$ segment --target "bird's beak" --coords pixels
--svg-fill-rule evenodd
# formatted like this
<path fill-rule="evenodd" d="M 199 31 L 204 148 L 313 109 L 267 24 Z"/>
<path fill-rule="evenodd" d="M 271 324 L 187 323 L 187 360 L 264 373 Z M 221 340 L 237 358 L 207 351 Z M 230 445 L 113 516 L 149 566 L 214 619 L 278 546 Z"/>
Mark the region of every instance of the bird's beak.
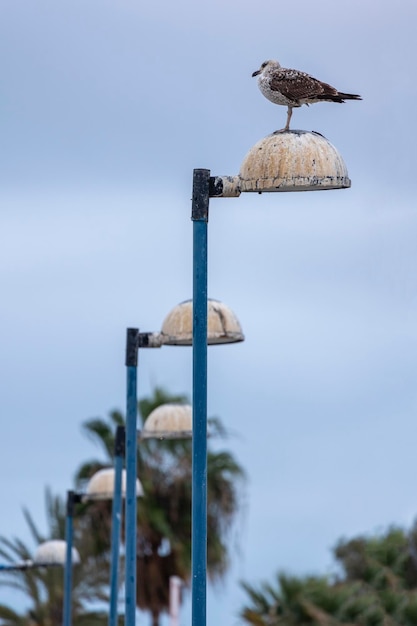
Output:
<path fill-rule="evenodd" d="M 254 77 L 260 74 L 261 70 L 258 70 L 252 73 L 252 77 Z"/>

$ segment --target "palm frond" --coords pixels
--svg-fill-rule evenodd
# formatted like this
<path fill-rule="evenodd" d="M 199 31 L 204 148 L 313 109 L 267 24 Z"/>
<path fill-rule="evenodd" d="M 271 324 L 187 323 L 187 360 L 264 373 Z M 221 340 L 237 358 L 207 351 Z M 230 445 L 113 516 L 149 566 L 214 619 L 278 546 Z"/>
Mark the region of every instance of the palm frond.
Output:
<path fill-rule="evenodd" d="M 103 449 L 107 459 L 112 460 L 114 455 L 114 431 L 112 427 L 100 418 L 93 418 L 83 422 L 82 428 L 86 435 Z"/>
<path fill-rule="evenodd" d="M 49 488 L 45 488 L 45 498 L 46 512 L 49 529 L 49 539 L 61 539 L 65 534 L 66 512 L 66 501 L 60 496 L 54 496 Z"/>
<path fill-rule="evenodd" d="M 112 422 L 115 427 L 125 425 L 125 420 L 123 414 L 118 410 L 112 410 L 109 414 L 110 421 Z"/>
<path fill-rule="evenodd" d="M 12 609 L 6 605 L 0 604 L 0 619 L 3 626 L 24 626 L 27 622 L 25 617 L 20 615 Z"/>
<path fill-rule="evenodd" d="M 39 544 L 45 541 L 44 537 L 39 531 L 30 513 L 27 508 L 23 508 L 23 515 L 26 522 L 29 528 L 30 533 L 35 543 Z"/>
<path fill-rule="evenodd" d="M 188 396 L 184 394 L 180 394 L 174 395 L 170 393 L 162 387 L 154 387 L 153 394 L 151 397 L 141 399 L 138 403 L 138 410 L 143 423 L 152 411 L 161 405 L 169 403 L 182 404 L 188 404 L 189 400 Z"/>
<path fill-rule="evenodd" d="M 90 479 L 96 472 L 104 468 L 109 466 L 109 462 L 104 462 L 94 459 L 93 459 L 82 464 L 78 469 L 75 475 L 74 479 L 77 489 L 81 489 L 86 481 Z"/>

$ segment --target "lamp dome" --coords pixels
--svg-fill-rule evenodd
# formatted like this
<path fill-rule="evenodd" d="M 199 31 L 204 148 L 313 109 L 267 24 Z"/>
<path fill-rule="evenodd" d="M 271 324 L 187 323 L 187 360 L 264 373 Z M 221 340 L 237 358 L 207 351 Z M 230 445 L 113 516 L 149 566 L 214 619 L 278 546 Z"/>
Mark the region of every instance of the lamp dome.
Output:
<path fill-rule="evenodd" d="M 208 299 L 208 334 L 207 343 L 211 345 L 216 344 L 239 342 L 244 340 L 244 336 L 239 322 L 232 310 L 223 303 L 217 300 Z M 163 323 L 161 333 L 163 343 L 167 345 L 192 345 L 193 305 L 192 300 L 188 300 L 179 304 L 168 314 Z"/>
<path fill-rule="evenodd" d="M 144 438 L 186 438 L 192 436 L 192 407 L 189 405 L 185 405 L 170 403 L 166 403 L 158 407 L 151 412 L 145 422 L 141 435 Z"/>
<path fill-rule="evenodd" d="M 280 191 L 308 191 L 347 188 L 351 185 L 346 166 L 341 156 L 334 146 L 322 135 L 313 131 L 292 130 L 285 132 L 275 132 L 262 139 L 250 149 L 242 164 L 240 172 L 240 185 L 241 191 L 263 192 Z"/>
<path fill-rule="evenodd" d="M 103 500 L 112 499 L 114 493 L 115 471 L 113 468 L 105 468 L 98 471 L 92 476 L 87 485 L 85 500 Z M 125 497 L 126 491 L 126 470 L 122 469 L 122 496 Z M 143 488 L 138 478 L 136 481 L 136 496 L 143 496 Z"/>
<path fill-rule="evenodd" d="M 65 540 L 50 540 L 39 545 L 34 554 L 33 562 L 38 565 L 42 564 L 49 565 L 65 565 L 66 559 L 66 549 L 67 545 Z M 72 546 L 72 552 L 71 556 L 73 565 L 80 564 L 80 556 L 76 548 Z"/>

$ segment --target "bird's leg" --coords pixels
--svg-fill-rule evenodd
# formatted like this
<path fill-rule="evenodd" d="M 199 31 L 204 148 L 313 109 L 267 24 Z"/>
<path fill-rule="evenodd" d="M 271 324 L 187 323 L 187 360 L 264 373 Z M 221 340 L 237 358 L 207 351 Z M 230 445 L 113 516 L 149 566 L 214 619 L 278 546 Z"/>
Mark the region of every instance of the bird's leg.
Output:
<path fill-rule="evenodd" d="M 285 127 L 276 132 L 280 133 L 289 131 L 289 126 L 292 115 L 292 107 L 290 106 L 288 106 L 287 111 L 287 118 Z"/>
<path fill-rule="evenodd" d="M 285 131 L 289 131 L 289 126 L 292 115 L 292 112 L 293 110 L 291 106 L 288 106 L 287 113 L 287 117 L 286 124 L 283 130 Z"/>

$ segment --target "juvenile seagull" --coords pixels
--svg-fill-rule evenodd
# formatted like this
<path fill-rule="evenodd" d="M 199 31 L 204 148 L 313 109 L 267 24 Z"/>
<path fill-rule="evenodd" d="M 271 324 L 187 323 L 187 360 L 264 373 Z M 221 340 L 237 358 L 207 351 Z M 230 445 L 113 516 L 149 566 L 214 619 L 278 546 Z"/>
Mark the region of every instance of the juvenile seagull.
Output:
<path fill-rule="evenodd" d="M 263 63 L 258 71 L 253 72 L 252 77 L 258 76 L 258 86 L 264 96 L 273 103 L 288 107 L 286 126 L 278 132 L 288 131 L 293 108 L 316 103 L 322 101 L 344 103 L 345 100 L 362 100 L 359 95 L 340 92 L 329 84 L 322 82 L 303 72 L 293 69 L 282 68 L 278 61 L 268 60 Z"/>

